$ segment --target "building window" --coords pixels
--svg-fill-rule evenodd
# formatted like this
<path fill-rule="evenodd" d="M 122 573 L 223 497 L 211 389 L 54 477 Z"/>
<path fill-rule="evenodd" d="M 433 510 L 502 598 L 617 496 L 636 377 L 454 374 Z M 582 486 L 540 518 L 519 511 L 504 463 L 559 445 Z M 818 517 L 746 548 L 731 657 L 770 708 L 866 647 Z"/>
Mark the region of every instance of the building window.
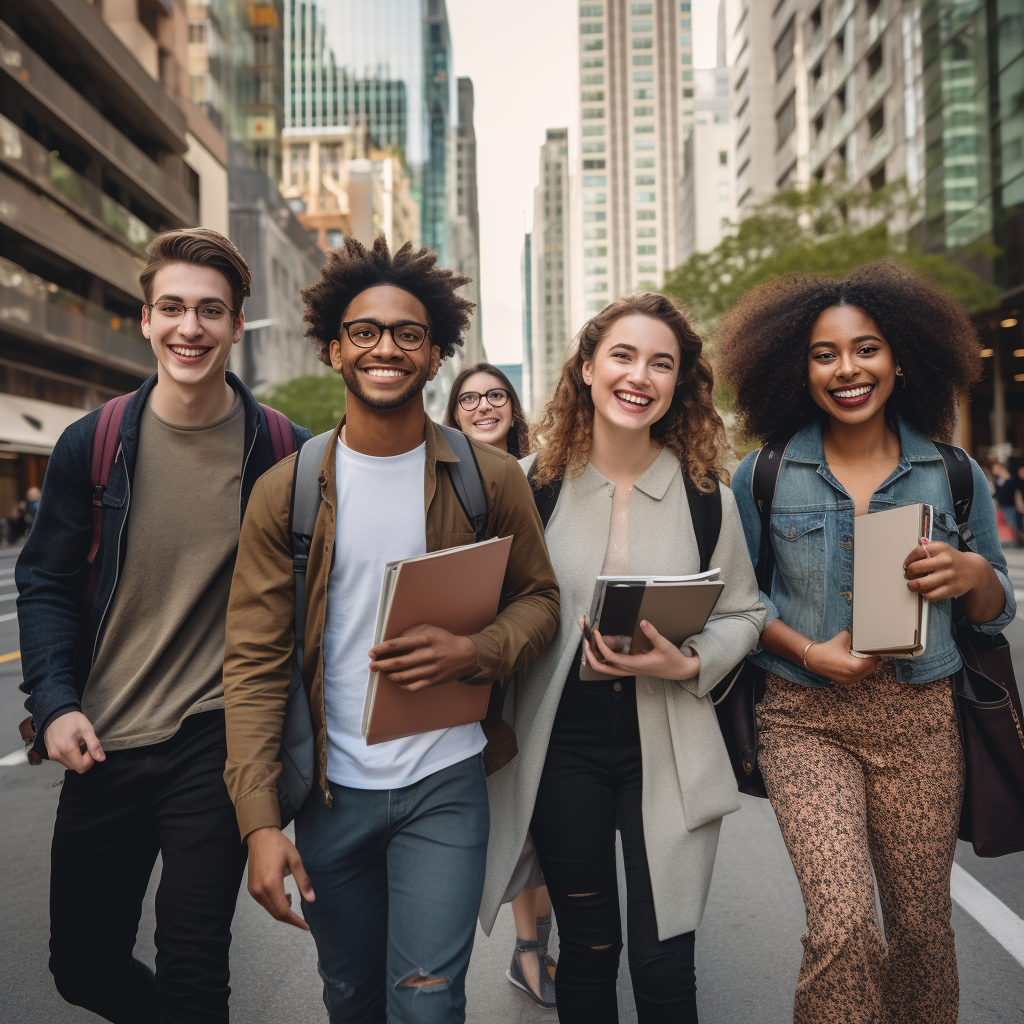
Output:
<path fill-rule="evenodd" d="M 637 37 L 632 39 L 632 49 L 651 49 L 653 46 L 653 41 L 651 37 Z"/>
<path fill-rule="evenodd" d="M 583 153 L 605 153 L 605 143 L 602 141 L 592 141 L 583 143 Z"/>
<path fill-rule="evenodd" d="M 656 193 L 653 191 L 637 191 L 635 194 L 635 202 L 640 203 L 652 203 L 656 201 Z"/>
<path fill-rule="evenodd" d="M 809 19 L 809 23 L 812 34 L 817 32 L 821 28 L 822 22 L 822 5 L 820 2 L 812 12 Z"/>
<path fill-rule="evenodd" d="M 872 139 L 880 133 L 884 127 L 884 105 L 880 105 L 876 111 L 869 117 L 867 122 L 869 139 Z"/>
<path fill-rule="evenodd" d="M 655 186 L 655 177 L 652 175 L 637 175 L 635 178 L 635 186 Z"/>
<path fill-rule="evenodd" d="M 634 106 L 634 117 L 654 117 L 654 106 Z"/>
<path fill-rule="evenodd" d="M 653 89 L 642 89 L 634 89 L 634 100 L 653 100 L 655 96 Z"/>
<path fill-rule="evenodd" d="M 605 168 L 605 159 L 585 159 L 583 162 L 583 170 L 600 170 Z"/>
<path fill-rule="evenodd" d="M 649 157 L 635 158 L 635 167 L 638 169 L 649 168 L 653 168 L 655 165 L 654 159 Z"/>
<path fill-rule="evenodd" d="M 590 247 L 585 249 L 584 255 L 588 258 L 602 258 L 607 256 L 607 246 L 599 246 L 597 247 Z"/>
<path fill-rule="evenodd" d="M 641 140 L 634 142 L 634 151 L 640 151 L 651 150 L 655 149 L 655 142 L 652 140 Z"/>
<path fill-rule="evenodd" d="M 744 99 L 742 103 L 736 112 L 735 118 L 737 121 L 740 120 L 746 111 L 749 104 L 749 96 Z"/>
<path fill-rule="evenodd" d="M 637 229 L 637 238 L 652 238 L 656 237 L 656 228 L 652 226 L 653 227 L 642 227 Z"/>
<path fill-rule="evenodd" d="M 598 210 L 588 210 L 584 212 L 584 222 L 601 222 L 605 221 L 607 216 L 606 211 Z"/>
<path fill-rule="evenodd" d="M 750 162 L 749 156 L 741 165 L 738 170 L 736 175 L 737 179 L 742 176 L 749 166 Z"/>
<path fill-rule="evenodd" d="M 598 57 L 584 57 L 580 65 L 584 68 L 599 68 L 604 67 L 604 59 L 602 55 Z"/>
<path fill-rule="evenodd" d="M 728 163 L 728 152 L 725 150 L 719 150 L 719 166 L 726 166 Z"/>
<path fill-rule="evenodd" d="M 653 82 L 653 71 L 633 71 L 633 82 L 636 83 Z"/>
<path fill-rule="evenodd" d="M 590 187 L 606 187 L 606 175 L 584 175 L 583 180 L 583 185 L 585 188 Z"/>
<path fill-rule="evenodd" d="M 604 85 L 604 77 L 603 73 L 598 73 L 596 74 L 587 74 L 582 76 L 581 83 L 583 85 Z"/>
<path fill-rule="evenodd" d="M 603 49 L 603 39 L 594 39 L 592 40 L 585 40 L 583 47 L 584 51 L 597 51 Z"/>
<path fill-rule="evenodd" d="M 656 216 L 656 210 L 646 209 L 636 211 L 636 220 L 654 220 Z"/>
<path fill-rule="evenodd" d="M 598 228 L 593 227 L 584 228 L 583 236 L 585 240 L 602 240 L 607 238 L 607 229 L 602 227 Z"/>
<path fill-rule="evenodd" d="M 867 74 L 869 79 L 873 78 L 880 69 L 883 62 L 883 52 L 881 42 L 868 56 L 867 61 Z"/>
<path fill-rule="evenodd" d="M 777 148 L 780 148 L 796 127 L 795 90 L 788 98 L 776 114 L 777 142 Z"/>
<path fill-rule="evenodd" d="M 640 15 L 648 15 L 652 14 L 653 6 L 651 3 L 634 3 L 631 7 L 631 14 L 635 16 Z"/>
<path fill-rule="evenodd" d="M 790 20 L 775 43 L 776 79 L 780 79 L 793 60 L 794 54 L 795 32 L 795 15 Z"/>
<path fill-rule="evenodd" d="M 633 20 L 631 27 L 633 33 L 647 33 L 653 31 L 653 24 L 651 20 Z M 642 5 L 646 7 L 650 5 Z"/>
<path fill-rule="evenodd" d="M 632 58 L 632 63 L 634 67 L 639 66 L 653 65 L 653 55 L 634 55 Z"/>
<path fill-rule="evenodd" d="M 582 111 L 582 118 L 585 120 L 604 119 L 604 108 L 589 108 Z"/>
<path fill-rule="evenodd" d="M 884 186 L 886 182 L 885 168 L 883 164 L 874 174 L 870 175 L 868 180 L 871 191 L 879 190 Z"/>
<path fill-rule="evenodd" d="M 606 203 L 606 193 L 598 192 L 591 193 L 584 193 L 584 203 L 587 205 L 601 205 Z"/>
<path fill-rule="evenodd" d="M 637 245 L 637 255 L 657 255 L 657 245 Z"/>
<path fill-rule="evenodd" d="M 580 17 L 601 17 L 603 13 L 602 4 L 583 4 L 580 8 Z"/>
<path fill-rule="evenodd" d="M 634 134 L 646 134 L 654 132 L 654 124 L 638 124 L 634 126 Z"/>
<path fill-rule="evenodd" d="M 604 94 L 603 90 L 589 90 L 581 92 L 581 102 L 602 102 L 604 99 Z"/>
<path fill-rule="evenodd" d="M 603 34 L 603 22 L 591 22 L 589 23 L 581 23 L 580 30 L 582 35 L 595 34 Z"/>
<path fill-rule="evenodd" d="M 593 265 L 586 268 L 585 273 L 588 275 L 607 275 L 608 271 L 607 266 L 601 265 Z"/>

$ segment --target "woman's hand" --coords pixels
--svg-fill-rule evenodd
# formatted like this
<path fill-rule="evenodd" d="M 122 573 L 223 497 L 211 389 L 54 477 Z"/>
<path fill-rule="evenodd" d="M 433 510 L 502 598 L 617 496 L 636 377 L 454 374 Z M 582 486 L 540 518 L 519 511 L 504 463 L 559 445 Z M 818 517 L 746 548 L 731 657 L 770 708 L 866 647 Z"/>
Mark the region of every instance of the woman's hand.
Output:
<path fill-rule="evenodd" d="M 945 543 L 922 538 L 921 542 L 904 561 L 904 572 L 908 581 L 907 588 L 933 602 L 951 598 L 960 598 L 964 615 L 971 624 L 982 624 L 995 620 L 1005 608 L 1006 596 L 1001 583 L 990 563 L 981 554 L 961 551 Z"/>
<path fill-rule="evenodd" d="M 876 657 L 859 657 L 850 653 L 852 637 L 848 630 L 844 630 L 827 642 L 815 643 L 806 649 L 805 665 L 811 671 L 839 684 L 851 684 L 859 681 L 876 670 L 880 659 Z"/>
<path fill-rule="evenodd" d="M 643 654 L 632 655 L 615 652 L 595 628 L 592 632 L 595 645 L 603 662 L 596 656 L 590 643 L 584 638 L 584 647 L 588 663 L 595 671 L 613 677 L 644 676 L 673 680 L 693 679 L 700 671 L 700 655 L 688 656 L 666 639 L 647 621 L 643 620 L 640 627 L 652 645 L 652 650 Z M 580 626 L 582 631 L 585 621 L 581 617 Z"/>

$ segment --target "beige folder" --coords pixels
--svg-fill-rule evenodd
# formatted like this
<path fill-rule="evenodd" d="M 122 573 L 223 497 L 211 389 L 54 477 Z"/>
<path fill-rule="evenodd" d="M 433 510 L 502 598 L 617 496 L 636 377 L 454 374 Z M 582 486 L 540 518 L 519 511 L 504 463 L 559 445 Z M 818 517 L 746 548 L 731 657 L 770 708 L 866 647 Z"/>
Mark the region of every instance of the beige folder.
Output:
<path fill-rule="evenodd" d="M 429 623 L 457 635 L 472 635 L 495 622 L 512 539 L 505 537 L 438 551 L 386 564 L 379 605 L 374 644 L 397 637 L 412 627 Z M 361 731 L 368 745 L 424 732 L 480 721 L 486 713 L 491 687 L 454 681 L 413 693 L 372 671 L 368 680 Z"/>
<path fill-rule="evenodd" d="M 852 623 L 852 648 L 858 653 L 897 657 L 912 657 L 923 653 L 926 647 L 929 603 L 920 595 L 909 590 L 903 568 L 905 559 L 919 543 L 922 536 L 930 537 L 932 506 L 916 503 L 884 511 L 856 517 L 854 527 L 854 569 Z"/>

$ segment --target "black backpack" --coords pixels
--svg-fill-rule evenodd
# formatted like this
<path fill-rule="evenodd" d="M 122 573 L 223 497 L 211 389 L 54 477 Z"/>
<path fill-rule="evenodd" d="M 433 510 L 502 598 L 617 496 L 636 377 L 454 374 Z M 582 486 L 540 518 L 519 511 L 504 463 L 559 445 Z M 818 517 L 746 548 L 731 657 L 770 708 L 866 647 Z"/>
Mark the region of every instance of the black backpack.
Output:
<path fill-rule="evenodd" d="M 295 590 L 294 619 L 294 646 L 291 675 L 279 756 L 281 772 L 276 785 L 283 826 L 294 819 L 313 787 L 315 754 L 313 730 L 309 704 L 302 682 L 305 616 L 305 582 L 308 557 L 322 496 L 319 485 L 319 471 L 334 429 L 306 441 L 295 460 L 289 528 L 292 543 Z M 486 539 L 488 510 L 483 481 L 471 442 L 460 430 L 439 425 L 459 462 L 445 464 L 458 500 L 474 529 L 476 543 Z"/>

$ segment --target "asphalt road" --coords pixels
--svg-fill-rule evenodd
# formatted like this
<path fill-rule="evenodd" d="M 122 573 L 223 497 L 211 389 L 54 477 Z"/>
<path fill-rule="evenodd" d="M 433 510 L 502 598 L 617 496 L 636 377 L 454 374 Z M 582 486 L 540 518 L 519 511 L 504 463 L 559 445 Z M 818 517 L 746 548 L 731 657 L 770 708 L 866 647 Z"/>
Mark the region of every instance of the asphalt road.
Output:
<path fill-rule="evenodd" d="M 799 965 L 804 918 L 798 887 L 768 802 L 744 798 L 743 810 L 725 819 L 709 902 L 696 947 L 701 1024 L 783 1024 L 792 1020 L 792 994 Z M 0 1024 L 84 1024 L 99 1018 L 63 1003 L 54 990 L 47 969 L 47 919 L 48 845 L 63 772 L 48 762 L 37 768 L 20 763 L 0 766 L 0 861 L 4 878 L 0 903 Z M 960 1024 L 1024 1024 L 1024 854 L 982 861 L 962 842 L 958 851 L 953 918 L 962 990 Z M 326 1019 L 310 936 L 272 921 L 242 889 L 235 918 L 232 956 L 233 1018 L 242 1024 L 322 1024 Z M 515 938 L 510 912 L 505 907 L 490 939 L 479 933 L 468 981 L 468 1021 L 472 1024 L 523 1024 L 556 1019 L 554 1013 L 538 1009 L 504 978 Z M 23 716 L 19 660 L 0 661 L 0 759 L 18 749 L 17 724 Z M 0 551 L 0 656 L 18 650 L 16 620 L 3 618 L 13 612 L 13 553 Z M 138 956 L 153 962 L 152 887 L 139 933 Z M 1018 679 L 1024 680 L 1024 617 L 1008 629 Z M 620 1019 L 625 1023 L 635 1021 L 625 968 L 620 979 Z M 1013 578 L 1024 606 L 1024 559 L 1014 555 Z M 965 905 L 999 935 L 994 938 Z M 89 922 L 83 922 L 83 942 L 88 942 Z"/>

